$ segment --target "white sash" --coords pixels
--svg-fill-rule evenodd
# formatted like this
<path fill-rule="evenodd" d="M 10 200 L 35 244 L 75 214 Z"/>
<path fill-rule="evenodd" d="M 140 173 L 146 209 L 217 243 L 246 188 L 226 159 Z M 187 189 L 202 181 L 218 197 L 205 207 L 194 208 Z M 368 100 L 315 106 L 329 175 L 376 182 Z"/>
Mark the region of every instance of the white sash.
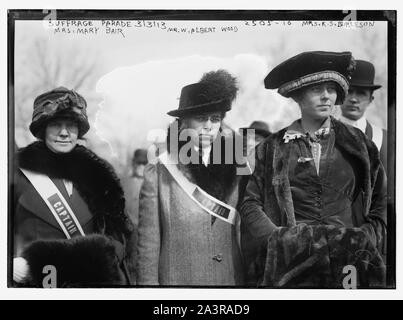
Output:
<path fill-rule="evenodd" d="M 47 175 L 41 174 L 25 169 L 20 168 L 20 169 L 32 184 L 46 204 L 56 220 L 63 231 L 67 239 L 70 239 L 74 236 L 78 235 L 85 236 L 82 228 L 79 222 L 71 208 L 51 179 Z"/>
<path fill-rule="evenodd" d="M 237 215 L 236 209 L 217 199 L 210 195 L 195 184 L 189 181 L 177 167 L 175 163 L 171 162 L 168 156 L 167 152 L 165 152 L 159 156 L 161 163 L 166 167 L 168 171 L 173 177 L 179 185 L 192 200 L 200 207 L 206 211 L 211 215 L 233 225 L 236 225 Z"/>

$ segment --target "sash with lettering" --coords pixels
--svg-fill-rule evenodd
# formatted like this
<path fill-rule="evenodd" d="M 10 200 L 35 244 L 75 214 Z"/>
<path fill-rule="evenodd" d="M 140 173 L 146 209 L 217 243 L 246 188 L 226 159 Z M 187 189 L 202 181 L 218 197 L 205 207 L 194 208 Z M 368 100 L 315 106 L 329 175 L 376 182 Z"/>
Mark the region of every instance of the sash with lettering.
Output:
<path fill-rule="evenodd" d="M 217 199 L 206 192 L 195 184 L 189 181 L 177 167 L 175 163 L 171 160 L 166 152 L 165 152 L 159 156 L 159 159 L 176 181 L 179 185 L 185 192 L 194 202 L 208 213 L 213 216 L 233 225 L 236 225 L 237 221 L 237 213 L 236 209 Z"/>
<path fill-rule="evenodd" d="M 82 228 L 77 218 L 69 205 L 54 183 L 47 175 L 41 174 L 25 169 L 20 168 L 20 169 L 28 179 L 37 191 L 48 207 L 68 240 L 76 236 L 85 236 Z"/>

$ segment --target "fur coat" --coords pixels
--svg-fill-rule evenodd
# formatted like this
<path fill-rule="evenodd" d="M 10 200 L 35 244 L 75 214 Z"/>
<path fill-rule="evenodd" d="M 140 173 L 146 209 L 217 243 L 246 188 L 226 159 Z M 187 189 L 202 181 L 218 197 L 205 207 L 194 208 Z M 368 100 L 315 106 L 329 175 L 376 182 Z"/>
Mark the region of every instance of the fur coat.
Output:
<path fill-rule="evenodd" d="M 141 190 L 138 235 L 138 284 L 142 285 L 187 286 L 231 286 L 243 284 L 243 275 L 242 262 L 238 240 L 238 232 L 237 227 L 214 217 L 206 212 L 188 197 L 162 163 L 147 164 L 144 175 L 144 183 Z M 188 180 L 196 184 L 211 195 L 234 207 L 237 206 L 239 178 L 236 174 L 236 164 L 214 164 L 206 166 L 201 164 L 177 164 L 178 168 Z"/>
<path fill-rule="evenodd" d="M 131 259 L 133 250 L 132 246 L 133 226 L 125 212 L 125 199 L 120 183 L 111 165 L 83 146 L 77 146 L 70 152 L 66 154 L 57 154 L 50 151 L 43 142 L 38 141 L 18 151 L 16 155 L 16 167 L 14 181 L 14 209 L 12 214 L 14 229 L 14 256 L 22 256 L 27 260 L 30 267 L 30 285 L 41 286 L 43 276 L 42 271 L 43 265 L 55 265 L 57 272 L 58 286 L 80 286 L 125 285 L 130 284 L 133 276 L 134 263 Z M 90 214 L 81 221 L 79 216 L 80 212 L 75 213 L 79 219 L 86 235 L 67 240 L 45 203 L 22 172 L 17 168 L 22 168 L 44 174 L 53 179 L 64 179 L 72 182 L 75 190 L 84 201 Z"/>
<path fill-rule="evenodd" d="M 286 128 L 272 135 L 259 145 L 256 150 L 256 164 L 254 174 L 249 178 L 242 203 L 240 207 L 241 218 L 242 240 L 243 253 L 246 261 L 250 284 L 256 283 L 257 277 L 262 276 L 263 270 L 259 266 L 266 255 L 267 238 L 280 227 L 293 227 L 290 223 L 294 214 L 293 202 L 288 174 L 289 156 L 292 149 L 290 143 L 284 143 L 283 138 Z M 344 124 L 337 120 L 331 118 L 332 126 L 335 132 L 336 139 L 335 144 L 341 151 L 349 155 L 357 163 L 356 181 L 357 195 L 352 204 L 352 218 L 354 226 L 364 231 L 373 246 L 382 254 L 386 254 L 386 176 L 383 168 L 380 164 L 379 154 L 375 145 L 360 130 Z M 260 254 L 263 249 L 264 255 Z"/>
<path fill-rule="evenodd" d="M 359 228 L 342 228 L 331 225 L 308 225 L 303 222 L 293 227 L 281 227 L 275 230 L 269 238 L 267 246 L 263 256 L 258 258 L 259 269 L 264 270 L 262 279 L 259 279 L 258 285 L 263 287 L 286 288 L 384 288 L 386 284 L 386 266 L 380 254 L 364 231 Z M 347 272 L 345 268 L 355 268 Z"/>

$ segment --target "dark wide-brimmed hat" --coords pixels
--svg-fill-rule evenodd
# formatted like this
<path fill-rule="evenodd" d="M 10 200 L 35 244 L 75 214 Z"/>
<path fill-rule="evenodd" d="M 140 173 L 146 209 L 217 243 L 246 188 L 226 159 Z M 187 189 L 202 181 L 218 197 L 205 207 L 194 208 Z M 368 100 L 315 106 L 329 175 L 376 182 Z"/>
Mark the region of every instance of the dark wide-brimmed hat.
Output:
<path fill-rule="evenodd" d="M 147 164 L 148 162 L 147 154 L 147 150 L 145 149 L 137 149 L 134 151 L 133 158 L 132 162 L 134 163 L 143 164 Z"/>
<path fill-rule="evenodd" d="M 245 135 L 247 131 L 246 129 L 254 129 L 256 134 L 260 135 L 266 138 L 266 137 L 270 135 L 270 132 L 269 127 L 267 123 L 263 121 L 253 121 L 249 127 L 244 127 L 239 129 L 242 134 Z"/>
<path fill-rule="evenodd" d="M 220 70 L 205 73 L 200 81 L 196 83 L 190 84 L 182 88 L 179 103 L 178 109 L 169 111 L 167 114 L 178 118 L 195 115 L 212 112 L 226 112 L 231 110 L 233 100 L 235 99 L 238 88 L 237 89 L 236 78 L 224 70 Z"/>
<path fill-rule="evenodd" d="M 296 91 L 309 85 L 331 81 L 338 85 L 338 95 L 336 104 L 341 104 L 344 100 L 347 94 L 349 85 L 349 81 L 355 65 L 351 52 L 310 51 L 299 54 L 285 61 L 277 66 L 268 74 L 264 80 L 265 88 L 270 89 L 274 89 L 278 88 L 278 93 L 285 97 L 291 97 Z"/>
<path fill-rule="evenodd" d="M 64 87 L 59 87 L 40 95 L 34 100 L 32 121 L 30 125 L 30 130 L 35 137 L 40 138 L 40 133 L 46 126 L 50 120 L 57 118 L 68 118 L 76 121 L 79 129 L 79 136 L 82 137 L 90 128 L 86 112 L 87 104 L 85 99 L 79 94 L 73 90 L 70 90 Z"/>
<path fill-rule="evenodd" d="M 381 88 L 381 85 L 375 84 L 374 83 L 375 72 L 375 68 L 373 64 L 367 61 L 361 60 L 356 60 L 356 66 L 355 70 L 352 75 L 350 82 L 350 87 L 352 86 L 357 87 L 368 88 L 374 90 Z"/>

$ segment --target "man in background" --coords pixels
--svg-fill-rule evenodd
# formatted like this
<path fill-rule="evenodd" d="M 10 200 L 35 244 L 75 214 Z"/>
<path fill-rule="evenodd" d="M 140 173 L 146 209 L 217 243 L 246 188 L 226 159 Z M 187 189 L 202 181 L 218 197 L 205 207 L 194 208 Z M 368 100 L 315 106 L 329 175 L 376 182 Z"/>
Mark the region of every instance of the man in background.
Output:
<path fill-rule="evenodd" d="M 358 128 L 368 136 L 376 145 L 380 153 L 380 159 L 387 173 L 387 131 L 369 123 L 365 116 L 365 112 L 374 99 L 373 92 L 381 87 L 381 85 L 374 84 L 375 69 L 373 64 L 367 61 L 361 60 L 356 60 L 356 68 L 351 79 L 348 94 L 341 107 L 342 115 L 340 120 L 346 123 Z"/>

